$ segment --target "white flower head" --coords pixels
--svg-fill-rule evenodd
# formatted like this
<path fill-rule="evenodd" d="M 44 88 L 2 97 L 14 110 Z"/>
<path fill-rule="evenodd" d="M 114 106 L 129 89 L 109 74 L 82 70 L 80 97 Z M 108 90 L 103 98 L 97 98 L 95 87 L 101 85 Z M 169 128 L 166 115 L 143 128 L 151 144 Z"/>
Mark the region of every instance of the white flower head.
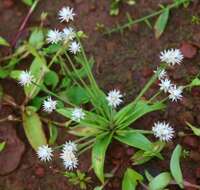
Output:
<path fill-rule="evenodd" d="M 57 43 L 62 40 L 62 33 L 56 29 L 52 30 L 49 30 L 47 34 L 47 42 L 49 43 L 53 43 L 51 44 Z"/>
<path fill-rule="evenodd" d="M 46 101 L 45 99 L 43 102 L 43 109 L 44 111 L 49 113 L 53 112 L 56 108 L 57 102 L 56 100 L 52 100 L 51 96 L 50 98 L 49 96 Z"/>
<path fill-rule="evenodd" d="M 165 69 L 161 69 L 161 71 L 158 67 L 157 70 L 154 71 L 154 73 L 158 75 L 158 79 L 160 80 L 166 78 L 167 77 L 167 73 Z"/>
<path fill-rule="evenodd" d="M 171 88 L 169 90 L 170 95 L 169 93 L 169 99 L 173 101 L 172 102 L 176 101 L 175 102 L 178 100 L 181 100 L 183 96 L 182 95 L 183 91 L 183 87 L 178 87 L 175 85 L 171 86 Z"/>
<path fill-rule="evenodd" d="M 19 84 L 22 86 L 28 86 L 33 82 L 34 78 L 30 71 L 22 71 L 19 77 Z"/>
<path fill-rule="evenodd" d="M 82 108 L 74 108 L 72 112 L 71 119 L 74 121 L 79 122 L 83 119 L 85 118 L 85 114 Z"/>
<path fill-rule="evenodd" d="M 69 28 L 65 27 L 63 30 L 62 34 L 63 40 L 70 41 L 68 40 L 73 40 L 76 36 L 76 34 L 73 28 L 71 27 L 67 27 Z"/>
<path fill-rule="evenodd" d="M 42 161 L 50 161 L 51 160 L 53 156 L 53 152 L 52 148 L 48 147 L 48 145 L 43 145 L 39 147 L 37 151 L 38 158 Z"/>
<path fill-rule="evenodd" d="M 71 141 L 68 141 L 67 143 L 66 141 L 63 147 L 63 151 L 74 152 L 78 151 L 77 150 L 77 144 Z"/>
<path fill-rule="evenodd" d="M 65 150 L 63 150 L 60 155 L 60 157 L 63 161 L 63 162 L 65 169 L 72 170 L 76 168 L 77 168 L 78 164 L 78 160 L 75 154 L 72 152 Z"/>
<path fill-rule="evenodd" d="M 75 41 L 73 41 L 69 46 L 69 51 L 73 54 L 75 54 L 81 51 L 81 48 L 79 43 Z"/>
<path fill-rule="evenodd" d="M 159 84 L 160 88 L 160 90 L 164 91 L 165 93 L 169 92 L 169 91 L 172 86 L 172 84 L 170 80 L 166 78 L 164 79 L 162 79 Z"/>
<path fill-rule="evenodd" d="M 174 129 L 168 124 L 170 123 L 162 122 L 158 122 L 153 124 L 155 125 L 152 127 L 153 134 L 154 132 L 155 137 L 159 138 L 162 141 L 171 141 L 174 135 Z"/>
<path fill-rule="evenodd" d="M 71 8 L 67 6 L 68 7 L 63 7 L 59 12 L 58 14 L 60 22 L 65 22 L 63 21 L 69 22 L 71 19 L 73 22 L 74 16 L 77 14 L 74 13 L 73 8 Z"/>
<path fill-rule="evenodd" d="M 162 62 L 165 62 L 170 65 L 174 66 L 176 64 L 180 64 L 182 61 L 184 57 L 182 53 L 179 49 L 168 49 L 170 50 L 165 50 L 160 53 L 160 58 Z"/>
<path fill-rule="evenodd" d="M 113 89 L 115 90 L 113 90 L 109 92 L 107 97 L 106 98 L 108 102 L 108 105 L 115 108 L 118 106 L 123 102 L 121 98 L 123 97 L 123 96 L 119 90 Z"/>

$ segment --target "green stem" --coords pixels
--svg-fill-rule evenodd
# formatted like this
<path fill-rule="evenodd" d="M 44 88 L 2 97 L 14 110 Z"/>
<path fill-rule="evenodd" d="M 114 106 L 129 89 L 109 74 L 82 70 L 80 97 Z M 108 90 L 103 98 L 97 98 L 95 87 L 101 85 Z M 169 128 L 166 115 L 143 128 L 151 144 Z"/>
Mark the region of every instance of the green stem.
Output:
<path fill-rule="evenodd" d="M 60 97 L 51 91 L 47 89 L 42 86 L 37 84 L 38 83 L 32 82 L 33 84 L 39 88 L 40 88 L 40 90 L 44 91 L 46 93 L 51 95 L 52 96 L 53 96 L 67 104 L 72 106 L 75 107 L 77 106 L 71 103 L 72 102 L 67 101 L 64 99 Z"/>
<path fill-rule="evenodd" d="M 83 153 L 91 148 L 92 148 L 94 143 L 92 143 L 92 144 L 85 148 L 81 150 L 78 154 L 79 157 L 82 153 Z"/>
<path fill-rule="evenodd" d="M 124 25 L 119 26 L 111 29 L 107 29 L 107 31 L 103 34 L 109 34 L 114 33 L 119 31 L 123 31 L 126 28 L 131 28 L 129 27 L 135 24 L 139 23 L 154 17 L 163 13 L 164 9 L 162 9 L 160 10 L 155 12 L 151 14 L 135 20 L 130 20 L 129 18 L 129 22 L 124 24 Z M 183 4 L 184 3 L 188 1 L 186 0 L 182 0 L 182 2 L 178 3 L 180 4 L 174 3 L 170 5 L 168 5 L 168 8 L 171 9 L 175 8 L 179 5 Z"/>
<path fill-rule="evenodd" d="M 162 93 L 161 92 L 160 89 L 156 94 L 149 99 L 148 102 L 151 102 Z"/>

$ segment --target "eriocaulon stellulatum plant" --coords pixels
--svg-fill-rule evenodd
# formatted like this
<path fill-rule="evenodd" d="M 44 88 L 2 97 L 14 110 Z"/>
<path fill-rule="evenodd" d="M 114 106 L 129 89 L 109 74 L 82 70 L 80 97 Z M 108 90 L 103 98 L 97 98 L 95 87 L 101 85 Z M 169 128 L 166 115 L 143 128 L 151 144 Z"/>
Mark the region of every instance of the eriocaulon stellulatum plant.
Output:
<path fill-rule="evenodd" d="M 79 155 L 92 148 L 92 167 L 95 173 L 103 184 L 105 179 L 104 172 L 104 162 L 107 148 L 112 141 L 114 139 L 154 156 L 160 157 L 154 154 L 155 144 L 160 143 L 164 144 L 174 139 L 175 131 L 169 122 L 165 121 L 156 121 L 152 127 L 152 130 L 144 130 L 134 128 L 134 122 L 148 113 L 165 109 L 167 101 L 169 100 L 175 103 L 181 100 L 183 96 L 183 91 L 186 86 L 178 86 L 171 81 L 168 76 L 167 71 L 168 67 L 174 67 L 181 64 L 183 60 L 183 55 L 179 49 L 173 49 L 165 50 L 160 53 L 161 65 L 155 70 L 153 75 L 133 101 L 119 109 L 123 102 L 123 95 L 118 89 L 114 89 L 106 94 L 100 89 L 92 73 L 92 60 L 87 58 L 81 43 L 80 37 L 71 26 L 60 31 L 55 30 L 50 30 L 47 35 L 47 42 L 51 44 L 63 44 L 62 48 L 55 52 L 55 58 L 49 63 L 50 67 L 58 57 L 60 61 L 67 60 L 68 62 L 63 65 L 67 72 L 73 71 L 72 81 L 85 90 L 88 97 L 91 109 L 87 111 L 83 104 L 75 104 L 65 99 L 51 91 L 39 85 L 29 71 L 20 72 L 19 83 L 24 86 L 30 85 L 30 81 L 38 88 L 49 95 L 43 102 L 43 111 L 50 113 L 55 111 L 65 117 L 69 120 L 68 132 L 78 137 L 76 141 L 68 141 L 63 145 L 55 147 L 45 144 L 43 144 L 37 148 L 37 152 L 38 158 L 42 161 L 49 161 L 53 159 L 53 152 L 61 150 L 60 157 L 66 170 L 72 170 L 78 168 L 78 159 Z M 59 12 L 59 21 L 64 22 L 74 21 L 75 14 L 72 8 L 68 7 L 64 7 Z M 159 79 L 158 89 L 153 96 L 147 99 L 144 98 L 145 94 L 153 84 L 157 83 Z M 156 143 L 151 141 L 145 136 L 154 135 L 158 140 Z M 83 79 L 80 75 L 80 68 L 87 76 Z M 61 107 L 56 103 L 63 100 L 64 106 Z"/>

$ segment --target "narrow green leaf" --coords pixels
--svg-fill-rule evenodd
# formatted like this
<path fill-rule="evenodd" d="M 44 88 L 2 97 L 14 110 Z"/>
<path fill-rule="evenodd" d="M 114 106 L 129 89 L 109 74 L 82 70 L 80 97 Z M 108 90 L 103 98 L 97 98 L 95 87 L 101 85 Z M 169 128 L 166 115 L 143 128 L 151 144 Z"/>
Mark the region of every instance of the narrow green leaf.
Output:
<path fill-rule="evenodd" d="M 127 130 L 125 131 L 121 131 L 120 134 L 115 135 L 114 138 L 121 142 L 130 146 L 132 146 L 139 149 L 147 151 L 152 150 L 153 146 L 151 142 L 143 135 L 139 133 L 133 132 L 131 130 Z"/>
<path fill-rule="evenodd" d="M 107 127 L 108 123 L 108 121 L 104 118 L 99 115 L 95 114 L 96 113 L 89 112 L 85 110 L 84 109 L 85 117 L 85 118 L 79 122 L 81 125 L 93 128 L 101 129 L 105 129 Z M 62 115 L 69 119 L 71 119 L 72 115 L 72 113 L 73 109 L 71 108 L 59 108 L 61 109 L 56 109 L 57 112 Z"/>
<path fill-rule="evenodd" d="M 160 174 L 152 179 L 152 180 L 149 184 L 149 190 L 161 190 L 168 186 L 172 179 L 172 178 L 169 172 L 164 172 Z"/>
<path fill-rule="evenodd" d="M 77 125 L 70 129 L 68 133 L 72 134 L 76 136 L 81 136 L 79 137 L 84 136 L 88 136 L 97 134 L 99 131 L 100 130 L 96 128 L 86 127 L 88 126 Z"/>
<path fill-rule="evenodd" d="M 92 149 L 92 166 L 94 170 L 95 173 L 101 182 L 104 183 L 104 168 L 105 154 L 109 144 L 110 144 L 112 137 L 111 135 L 104 135 L 99 137 L 98 138 L 97 136 L 96 141 Z"/>
<path fill-rule="evenodd" d="M 93 189 L 94 190 L 103 190 L 103 186 L 98 186 Z"/>
<path fill-rule="evenodd" d="M 170 162 L 170 170 L 172 175 L 179 186 L 179 187 L 183 189 L 184 188 L 183 183 L 183 177 L 180 165 L 180 160 L 182 149 L 183 148 L 179 145 L 178 144 L 172 154 L 172 156 Z"/>
<path fill-rule="evenodd" d="M 0 35 L 0 46 L 10 46 L 10 44 L 6 41 L 8 40 L 6 40 L 2 37 Z"/>
<path fill-rule="evenodd" d="M 0 152 L 3 151 L 6 145 L 6 142 L 1 142 L 0 145 Z"/>
<path fill-rule="evenodd" d="M 33 4 L 34 0 L 22 0 L 22 2 L 29 6 L 31 6 Z"/>
<path fill-rule="evenodd" d="M 48 124 L 50 138 L 49 139 L 48 144 L 51 145 L 55 144 L 56 141 L 58 136 L 58 130 L 56 126 L 50 123 L 49 126 Z"/>
<path fill-rule="evenodd" d="M 189 126 L 187 127 L 190 127 L 193 132 L 196 136 L 200 136 L 200 129 L 196 127 L 195 127 L 189 123 L 187 122 L 185 123 Z"/>
<path fill-rule="evenodd" d="M 169 16 L 170 9 L 168 7 L 163 9 L 163 13 L 159 16 L 154 26 L 155 34 L 155 36 L 157 39 L 161 36 L 165 29 L 166 28 Z"/>
<path fill-rule="evenodd" d="M 143 176 L 139 174 L 139 173 L 134 170 L 130 168 L 127 168 L 127 169 L 124 175 L 122 183 L 122 190 L 135 190 L 137 186 L 138 182 L 138 181 L 142 181 L 143 180 Z"/>
<path fill-rule="evenodd" d="M 153 176 L 146 170 L 145 171 L 145 176 L 150 183 L 153 179 Z"/>
<path fill-rule="evenodd" d="M 33 107 L 29 107 L 31 106 L 27 107 L 26 107 L 24 112 L 23 115 L 23 126 L 25 131 L 26 137 L 27 137 L 29 142 L 33 148 L 37 151 L 37 150 L 39 146 L 47 144 L 47 142 L 44 131 L 43 132 L 42 124 L 38 115 L 34 110 Z"/>

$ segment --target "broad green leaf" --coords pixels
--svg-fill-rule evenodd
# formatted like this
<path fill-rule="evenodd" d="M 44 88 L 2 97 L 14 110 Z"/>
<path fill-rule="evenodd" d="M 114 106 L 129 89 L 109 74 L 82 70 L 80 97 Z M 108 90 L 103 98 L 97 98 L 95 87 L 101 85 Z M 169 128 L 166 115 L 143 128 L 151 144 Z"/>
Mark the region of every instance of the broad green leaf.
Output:
<path fill-rule="evenodd" d="M 31 73 L 34 77 L 35 81 L 36 84 L 41 85 L 42 85 L 44 76 L 49 70 L 46 65 L 46 61 L 45 61 L 44 57 L 39 57 L 39 56 L 35 58 L 32 63 L 30 67 L 30 71 Z M 32 85 L 26 86 L 24 87 L 26 96 L 30 98 L 31 99 L 35 97 L 39 92 L 41 90 L 34 84 L 30 84 Z"/>
<path fill-rule="evenodd" d="M 41 121 L 38 115 L 34 110 L 33 107 L 26 107 L 24 112 L 23 115 L 23 126 L 25 131 L 26 137 L 27 137 L 29 142 L 33 148 L 37 151 L 38 147 L 43 145 L 47 144 L 47 142 L 44 131 L 43 130 Z"/>
<path fill-rule="evenodd" d="M 50 123 L 48 126 L 49 130 L 49 134 L 50 138 L 49 139 L 48 144 L 51 145 L 55 144 L 56 141 L 58 136 L 58 130 L 56 126 Z"/>
<path fill-rule="evenodd" d="M 180 160 L 182 149 L 183 148 L 179 145 L 178 144 L 172 154 L 172 156 L 170 162 L 170 170 L 172 175 L 179 186 L 179 187 L 183 189 L 184 188 L 183 183 L 183 177 L 180 165 Z"/>
<path fill-rule="evenodd" d="M 44 36 L 43 32 L 41 28 L 37 28 L 33 30 L 29 39 L 29 44 L 35 48 L 38 49 L 42 47 L 44 43 Z"/>
<path fill-rule="evenodd" d="M 169 172 L 164 172 L 160 174 L 152 179 L 152 180 L 149 184 L 149 190 L 162 190 L 169 185 L 169 184 L 172 180 L 172 178 Z"/>
<path fill-rule="evenodd" d="M 0 145 L 0 152 L 3 151 L 6 145 L 6 142 L 1 142 Z"/>
<path fill-rule="evenodd" d="M 196 127 L 195 127 L 189 123 L 187 122 L 185 123 L 189 126 L 187 127 L 190 127 L 193 132 L 196 136 L 200 136 L 200 129 Z"/>
<path fill-rule="evenodd" d="M 6 69 L 0 68 L 0 79 L 3 79 L 9 76 L 10 72 L 11 72 L 10 69 Z"/>
<path fill-rule="evenodd" d="M 13 70 L 12 72 L 11 70 L 10 76 L 12 79 L 19 80 L 19 77 L 22 71 L 20 70 Z"/>
<path fill-rule="evenodd" d="M 10 44 L 6 41 L 8 40 L 6 40 L 2 37 L 0 35 L 0 46 L 10 46 Z"/>
<path fill-rule="evenodd" d="M 138 182 L 138 181 L 142 181 L 143 180 L 143 176 L 139 174 L 139 173 L 134 170 L 130 168 L 127 168 L 127 169 L 124 175 L 122 183 L 122 190 L 135 190 L 137 186 Z"/>
<path fill-rule="evenodd" d="M 95 144 L 93 145 L 92 152 L 92 166 L 96 175 L 103 184 L 104 182 L 104 164 L 106 151 L 111 141 L 112 137 L 111 135 L 102 135 L 97 137 L 96 140 Z"/>
<path fill-rule="evenodd" d="M 50 71 L 46 73 L 44 77 L 44 83 L 49 86 L 52 86 L 54 89 L 56 87 L 59 81 L 59 78 L 56 72 L 54 71 Z"/>
<path fill-rule="evenodd" d="M 34 2 L 34 0 L 22 0 L 22 2 L 29 6 L 31 6 Z"/>
<path fill-rule="evenodd" d="M 76 105 L 79 105 L 87 103 L 90 99 L 88 95 L 86 90 L 83 88 L 78 86 L 74 86 L 72 87 L 68 89 L 67 88 L 66 95 L 70 102 L 71 102 Z"/>
<path fill-rule="evenodd" d="M 61 87 L 61 89 L 70 87 L 71 83 L 71 79 L 67 77 L 63 78 L 59 87 L 60 89 Z"/>
<path fill-rule="evenodd" d="M 168 8 L 164 8 L 162 13 L 161 14 L 158 18 L 154 26 L 155 34 L 155 36 L 157 39 L 161 36 L 165 29 L 166 28 L 169 16 L 170 9 L 167 7 Z"/>
<path fill-rule="evenodd" d="M 200 79 L 198 78 L 193 79 L 192 82 L 188 85 L 191 87 L 200 86 Z"/>
<path fill-rule="evenodd" d="M 44 98 L 42 97 L 36 96 L 36 97 L 32 99 L 29 103 L 29 105 L 33 106 L 37 111 L 40 109 L 44 100 Z"/>
<path fill-rule="evenodd" d="M 123 131 L 122 131 L 116 135 L 115 134 L 114 138 L 123 143 L 136 148 L 147 151 L 152 150 L 153 146 L 153 144 L 143 135 L 139 133 L 133 132 L 130 130 L 125 130 Z"/>

